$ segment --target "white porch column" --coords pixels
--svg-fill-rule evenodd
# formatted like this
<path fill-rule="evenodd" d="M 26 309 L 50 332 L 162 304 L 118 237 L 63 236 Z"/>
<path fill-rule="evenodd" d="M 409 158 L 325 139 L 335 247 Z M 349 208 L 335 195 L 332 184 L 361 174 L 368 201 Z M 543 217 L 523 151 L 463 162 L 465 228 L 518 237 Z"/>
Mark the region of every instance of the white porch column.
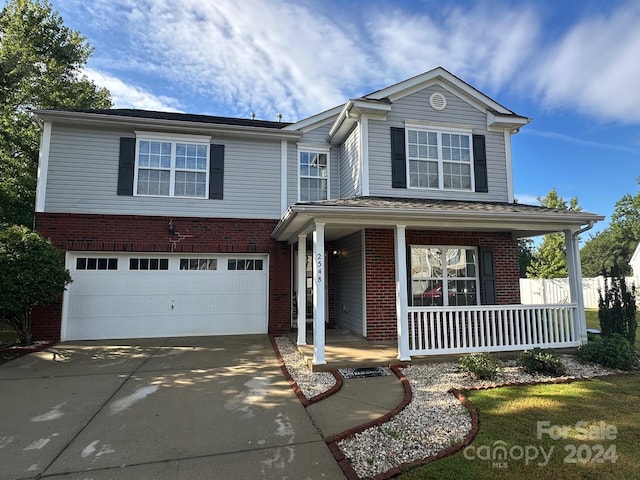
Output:
<path fill-rule="evenodd" d="M 313 308 L 314 312 L 313 327 L 313 364 L 317 365 L 322 364 L 326 364 L 325 355 L 325 285 L 326 277 L 325 273 L 324 242 L 324 223 L 317 223 L 313 232 Z"/>
<path fill-rule="evenodd" d="M 587 342 L 586 322 L 584 306 L 582 283 L 581 266 L 579 254 L 579 241 L 578 236 L 571 231 L 565 229 L 564 233 L 570 291 L 571 298 L 571 302 L 575 304 L 577 309 L 575 321 L 578 339 L 582 344 Z"/>
<path fill-rule="evenodd" d="M 407 293 L 408 289 L 407 280 L 407 262 L 405 234 L 406 229 L 406 225 L 397 225 L 395 228 L 395 240 L 394 244 L 395 258 L 396 286 L 396 304 L 397 324 L 398 346 L 398 359 L 401 361 L 410 361 L 409 346 L 408 317 L 408 298 Z"/>
<path fill-rule="evenodd" d="M 298 325 L 297 340 L 297 345 L 306 345 L 306 241 L 307 235 L 298 235 L 298 242 L 297 265 L 297 307 L 298 317 L 297 321 Z"/>

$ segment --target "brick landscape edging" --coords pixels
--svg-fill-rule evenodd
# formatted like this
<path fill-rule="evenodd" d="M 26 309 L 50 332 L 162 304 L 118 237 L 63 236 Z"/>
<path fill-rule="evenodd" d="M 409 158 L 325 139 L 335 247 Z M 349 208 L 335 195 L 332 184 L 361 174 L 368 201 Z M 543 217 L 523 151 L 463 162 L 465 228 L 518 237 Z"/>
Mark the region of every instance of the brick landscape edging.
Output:
<path fill-rule="evenodd" d="M 310 399 L 307 398 L 289 372 L 275 341 L 275 338 L 282 335 L 269 335 L 270 340 L 277 357 L 280 366 L 291 387 L 294 391 L 302 404 L 305 408 L 326 398 L 336 393 L 342 388 L 343 382 L 341 375 L 335 370 L 330 371 L 336 380 L 336 384 L 326 391 L 314 396 Z"/>
<path fill-rule="evenodd" d="M 325 440 L 331 452 L 348 480 L 357 480 L 360 478 L 355 471 L 349 460 L 340 449 L 338 445 L 339 441 L 353 436 L 363 431 L 375 426 L 381 425 L 387 422 L 410 404 L 412 399 L 412 393 L 410 385 L 407 378 L 400 369 L 407 365 L 402 364 L 395 364 L 388 366 L 400 380 L 404 389 L 404 399 L 392 410 L 377 419 L 358 426 L 341 433 L 333 436 Z M 374 477 L 377 480 L 381 480 L 391 478 L 399 474 L 402 470 L 397 466 L 390 470 Z"/>

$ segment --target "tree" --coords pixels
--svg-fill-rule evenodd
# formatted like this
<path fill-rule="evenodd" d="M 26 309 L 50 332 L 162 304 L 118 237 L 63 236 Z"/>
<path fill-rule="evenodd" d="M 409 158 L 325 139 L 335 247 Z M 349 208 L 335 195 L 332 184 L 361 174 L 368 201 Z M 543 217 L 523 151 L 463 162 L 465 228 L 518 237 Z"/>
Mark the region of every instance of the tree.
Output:
<path fill-rule="evenodd" d="M 519 259 L 519 264 L 520 278 L 526 278 L 527 274 L 527 270 L 529 266 L 533 260 L 534 251 L 533 244 L 533 240 L 529 238 L 518 239 Z"/>
<path fill-rule="evenodd" d="M 539 246 L 533 253 L 533 257 L 527 269 L 527 277 L 532 278 L 559 278 L 568 276 L 568 272 L 564 236 L 561 232 L 546 235 Z M 579 206 L 577 197 L 570 198 L 569 205 L 562 197 L 558 195 L 555 189 L 552 189 L 545 198 L 537 197 L 543 207 L 555 209 L 564 210 L 580 211 L 581 207 Z"/>
<path fill-rule="evenodd" d="M 609 227 L 591 238 L 581 250 L 583 276 L 590 276 L 605 275 L 605 272 L 610 272 L 615 275 L 629 275 L 631 270 L 628 264 L 640 239 L 640 192 L 633 196 L 626 194 L 616 203 Z"/>
<path fill-rule="evenodd" d="M 590 238 L 581 249 L 580 253 L 582 268 L 582 276 L 587 277 L 605 276 L 609 273 L 616 275 L 627 275 L 630 269 L 628 262 L 631 256 L 628 251 L 627 247 L 619 242 L 616 237 L 609 229 L 605 229 Z"/>
<path fill-rule="evenodd" d="M 36 179 L 40 130 L 33 120 L 32 109 L 67 109 L 109 108 L 111 104 L 109 92 L 105 89 L 99 88 L 85 76 L 80 75 L 93 50 L 81 35 L 65 26 L 61 18 L 46 0 L 10 0 L 0 13 L 0 223 L 32 225 L 35 200 Z"/>
<path fill-rule="evenodd" d="M 16 333 L 22 345 L 28 345 L 32 342 L 31 331 L 31 311 L 33 307 L 47 304 L 59 299 L 65 288 L 71 281 L 69 271 L 65 269 L 61 253 L 47 240 L 23 226 L 9 226 L 0 230 L 0 301 L 0 321 L 13 329 Z"/>

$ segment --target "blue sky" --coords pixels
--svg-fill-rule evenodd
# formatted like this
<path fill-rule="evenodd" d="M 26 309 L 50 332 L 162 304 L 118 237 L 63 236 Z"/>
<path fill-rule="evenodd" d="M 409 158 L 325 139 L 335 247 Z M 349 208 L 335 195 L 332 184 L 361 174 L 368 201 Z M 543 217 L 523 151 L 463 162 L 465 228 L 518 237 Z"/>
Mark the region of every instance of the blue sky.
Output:
<path fill-rule="evenodd" d="M 81 32 L 96 50 L 84 74 L 111 91 L 116 107 L 167 110 L 228 116 L 248 117 L 254 111 L 257 118 L 273 120 L 282 112 L 284 121 L 294 121 L 441 65 L 510 109 L 534 120 L 512 139 L 516 198 L 522 203 L 533 203 L 554 188 L 567 200 L 576 195 L 584 210 L 608 216 L 594 231 L 605 227 L 616 201 L 626 193 L 637 194 L 640 171 L 640 1 L 593 0 L 469 1 L 421 1 L 149 0 L 51 0 L 69 27 Z"/>

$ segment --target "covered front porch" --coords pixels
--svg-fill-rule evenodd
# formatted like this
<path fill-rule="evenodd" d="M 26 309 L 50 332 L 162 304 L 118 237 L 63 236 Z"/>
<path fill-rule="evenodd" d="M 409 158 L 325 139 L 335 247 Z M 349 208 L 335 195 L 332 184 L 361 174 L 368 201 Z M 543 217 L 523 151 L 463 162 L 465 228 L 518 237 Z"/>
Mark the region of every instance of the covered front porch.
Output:
<path fill-rule="evenodd" d="M 465 354 L 485 351 L 502 352 L 523 350 L 535 347 L 552 348 L 575 347 L 587 341 L 582 295 L 578 235 L 603 218 L 589 213 L 561 211 L 525 205 L 472 202 L 366 198 L 296 204 L 290 208 L 272 234 L 273 238 L 296 245 L 296 268 L 305 269 L 307 256 L 307 236 L 311 237 L 313 280 L 313 313 L 312 333 L 309 339 L 306 328 L 298 328 L 296 343 L 304 353 L 311 352 L 313 367 L 365 358 L 374 364 L 412 361 L 415 357 Z M 526 306 L 519 303 L 517 239 L 554 232 L 564 233 L 572 297 L 567 304 Z M 335 293 L 335 311 L 349 316 L 353 306 L 341 297 L 345 290 L 355 290 L 359 280 L 361 308 L 344 323 L 350 331 L 365 339 L 348 347 L 327 329 L 327 273 L 325 240 L 337 245 L 348 245 L 337 276 L 361 276 Z M 433 250 L 450 264 L 437 274 L 416 273 L 413 257 L 417 244 L 418 254 Z M 298 270 L 296 291 L 306 293 L 306 275 Z M 296 295 L 297 312 L 306 312 L 306 295 Z"/>

